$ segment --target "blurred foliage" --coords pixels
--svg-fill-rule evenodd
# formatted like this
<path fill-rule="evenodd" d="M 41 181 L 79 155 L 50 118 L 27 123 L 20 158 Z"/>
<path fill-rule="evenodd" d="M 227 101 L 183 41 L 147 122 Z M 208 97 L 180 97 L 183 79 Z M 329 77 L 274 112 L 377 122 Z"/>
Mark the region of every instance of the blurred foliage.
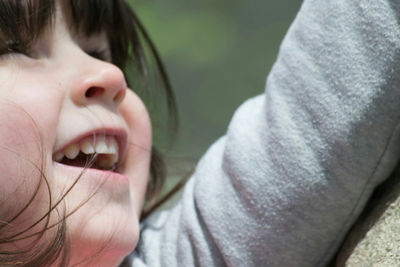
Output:
<path fill-rule="evenodd" d="M 201 1 L 187 0 L 128 0 L 145 26 L 161 54 L 172 82 L 175 91 L 180 112 L 180 128 L 172 154 L 188 159 L 196 159 L 204 153 L 208 146 L 225 132 L 230 119 L 235 109 L 246 99 L 263 92 L 266 76 L 277 56 L 280 43 L 283 37 L 301 4 L 301 0 L 284 0 L 276 1 L 254 0 L 221 0 L 217 1 L 205 0 Z M 154 128 L 156 140 L 164 130 L 162 126 Z"/>

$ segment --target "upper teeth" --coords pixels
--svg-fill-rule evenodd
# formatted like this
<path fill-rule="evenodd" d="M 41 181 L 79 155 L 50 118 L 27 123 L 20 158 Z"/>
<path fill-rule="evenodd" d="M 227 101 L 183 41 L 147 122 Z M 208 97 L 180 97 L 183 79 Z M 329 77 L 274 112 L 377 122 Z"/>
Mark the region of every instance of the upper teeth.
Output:
<path fill-rule="evenodd" d="M 64 156 L 69 159 L 74 159 L 79 155 L 79 151 L 85 154 L 93 154 L 95 153 L 100 154 L 104 154 L 108 157 L 102 157 L 99 163 L 105 167 L 111 166 L 115 164 L 118 160 L 118 146 L 117 142 L 114 137 L 108 136 L 92 136 L 84 139 L 77 143 L 69 145 L 61 151 L 57 152 L 53 155 L 54 160 L 58 162 L 63 160 Z"/>

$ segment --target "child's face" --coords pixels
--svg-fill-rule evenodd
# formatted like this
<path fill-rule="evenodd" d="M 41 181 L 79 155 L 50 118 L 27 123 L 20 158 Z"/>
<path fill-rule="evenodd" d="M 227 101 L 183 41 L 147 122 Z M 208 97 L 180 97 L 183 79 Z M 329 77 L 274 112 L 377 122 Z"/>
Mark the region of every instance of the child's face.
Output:
<path fill-rule="evenodd" d="M 38 193 L 26 211 L 14 221 L 16 229 L 23 229 L 41 218 L 49 209 L 49 191 L 44 177 L 48 180 L 53 206 L 58 202 L 81 174 L 77 183 L 52 213 L 52 223 L 57 221 L 65 208 L 66 214 L 73 213 L 67 220 L 67 226 L 72 248 L 72 257 L 87 256 L 105 247 L 101 254 L 105 257 L 96 257 L 105 264 L 115 264 L 134 248 L 138 239 L 138 218 L 140 214 L 148 177 L 151 145 L 151 130 L 149 118 L 143 103 L 136 95 L 126 88 L 125 79 L 120 69 L 113 65 L 88 55 L 93 52 L 106 50 L 107 58 L 107 44 L 105 35 L 97 35 L 89 38 L 76 35 L 68 30 L 67 23 L 60 11 L 57 11 L 54 27 L 41 36 L 29 56 L 14 53 L 0 57 L 0 137 L 2 141 L 0 148 L 0 181 L 1 185 L 0 210 L 1 219 L 9 219 L 28 203 L 39 187 Z M 90 150 L 90 146 L 85 147 L 83 143 L 85 139 L 91 144 L 104 140 L 106 144 L 117 142 L 120 152 L 110 150 L 99 152 L 111 155 L 100 155 L 106 162 L 96 162 L 95 168 L 109 168 L 118 153 L 119 158 L 117 171 L 107 171 L 91 168 L 85 169 L 75 160 L 61 160 L 62 155 L 74 156 L 74 149 Z M 42 224 L 30 231 L 41 229 Z"/>

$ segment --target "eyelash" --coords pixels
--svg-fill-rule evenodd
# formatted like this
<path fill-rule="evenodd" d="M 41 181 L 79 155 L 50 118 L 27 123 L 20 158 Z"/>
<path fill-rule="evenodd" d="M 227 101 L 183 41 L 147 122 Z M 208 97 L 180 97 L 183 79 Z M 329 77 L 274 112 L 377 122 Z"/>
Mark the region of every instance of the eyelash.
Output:
<path fill-rule="evenodd" d="M 90 56 L 100 60 L 106 61 L 110 61 L 107 51 L 107 50 L 103 49 L 105 50 L 95 50 L 87 52 Z"/>
<path fill-rule="evenodd" d="M 0 51 L 0 55 L 12 54 L 15 53 L 24 55 L 30 57 L 34 57 L 31 50 L 30 52 L 28 47 L 20 46 L 22 45 L 18 42 L 9 41 L 6 48 L 2 51 Z M 108 49 L 100 49 L 96 50 L 97 49 L 86 52 L 86 53 L 92 57 L 103 61 L 111 61 L 111 59 L 107 50 Z"/>
<path fill-rule="evenodd" d="M 29 49 L 19 42 L 15 42 L 15 41 L 10 40 L 6 42 L 6 46 L 4 47 L 0 53 L 2 55 L 14 53 L 24 54 L 23 55 L 29 56 L 30 52 Z"/>

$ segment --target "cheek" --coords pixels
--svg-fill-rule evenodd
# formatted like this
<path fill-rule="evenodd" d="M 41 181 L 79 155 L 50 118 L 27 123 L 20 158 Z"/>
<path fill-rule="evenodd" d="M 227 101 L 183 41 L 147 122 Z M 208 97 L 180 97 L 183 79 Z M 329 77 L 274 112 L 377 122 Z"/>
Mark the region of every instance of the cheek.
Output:
<path fill-rule="evenodd" d="M 35 123 L 31 117 L 22 109 L 11 104 L 0 107 L 0 141 L 0 178 L 2 182 L 2 191 L 9 191 L 22 183 L 26 186 L 30 183 L 29 179 L 34 173 L 39 174 L 43 162 L 42 153 L 42 145 L 41 136 Z M 34 169 L 38 170 L 32 172 Z"/>
<path fill-rule="evenodd" d="M 57 115 L 59 111 L 59 101 L 60 97 L 56 97 L 57 90 L 49 90 L 45 83 L 35 84 L 29 75 L 23 75 L 16 70 L 16 74 L 9 73 L 9 81 L 1 84 L 0 92 L 0 181 L 2 185 L 0 196 L 3 199 L 7 199 L 1 207 L 12 206 L 15 212 L 21 206 L 25 205 L 29 201 L 41 182 L 41 188 L 47 192 L 39 192 L 35 198 L 36 202 L 47 202 L 39 200 L 40 197 L 48 196 L 48 190 L 44 182 L 44 178 L 49 178 L 48 182 L 52 183 L 51 178 L 48 172 L 48 168 L 51 163 L 51 152 L 55 137 L 55 130 L 57 122 Z M 1 78 L 4 78 L 4 72 L 1 71 Z M 22 77 L 28 77 L 23 80 Z"/>
<path fill-rule="evenodd" d="M 36 142 L 41 142 L 40 146 L 47 151 L 52 151 L 56 136 L 56 129 L 58 122 L 58 118 L 62 105 L 63 94 L 59 83 L 55 81 L 56 77 L 51 77 L 51 75 L 45 75 L 45 69 L 38 73 L 37 71 L 25 71 L 15 68 L 12 73 L 6 72 L 0 67 L 1 80 L 8 74 L 9 79 L 0 85 L 0 107 L 2 116 L 6 116 L 12 112 L 16 113 L 12 119 L 17 119 L 15 122 L 15 128 L 18 124 L 18 130 L 22 135 L 22 130 L 26 135 L 30 134 L 35 136 Z M 20 121 L 21 118 L 26 121 Z"/>
<path fill-rule="evenodd" d="M 124 173 L 130 177 L 132 197 L 135 203 L 137 213 L 140 214 L 146 190 L 149 175 L 151 152 L 152 141 L 151 122 L 147 111 L 142 101 L 132 92 L 128 90 L 125 98 L 120 106 L 120 112 L 127 123 L 130 131 L 130 134 L 128 142 L 128 151 L 123 169 Z"/>
<path fill-rule="evenodd" d="M 0 221 L 8 221 L 29 204 L 28 208 L 14 221 L 4 230 L 12 232 L 28 227 L 32 222 L 37 221 L 49 207 L 41 204 L 48 202 L 48 192 L 45 181 L 46 174 L 42 173 L 45 169 L 45 159 L 42 147 L 41 136 L 35 123 L 29 115 L 21 108 L 11 104 L 7 104 L 0 107 L 0 180 L 1 185 L 0 200 Z"/>
<path fill-rule="evenodd" d="M 13 233 L 26 229 L 41 218 L 49 209 L 49 188 L 53 187 L 53 181 L 49 169 L 51 162 L 51 148 L 54 142 L 58 110 L 56 94 L 56 90 L 49 90 L 49 86 L 39 79 L 30 79 L 29 75 L 18 69 L 12 72 L 7 72 L 0 68 L 0 81 L 2 81 L 0 88 L 0 182 L 0 221 L 9 221 L 21 211 L 23 211 L 18 217 L 6 226 L 0 229 L 2 235 L 6 232 Z M 30 231 L 42 230 L 44 224 L 40 223 Z"/>

